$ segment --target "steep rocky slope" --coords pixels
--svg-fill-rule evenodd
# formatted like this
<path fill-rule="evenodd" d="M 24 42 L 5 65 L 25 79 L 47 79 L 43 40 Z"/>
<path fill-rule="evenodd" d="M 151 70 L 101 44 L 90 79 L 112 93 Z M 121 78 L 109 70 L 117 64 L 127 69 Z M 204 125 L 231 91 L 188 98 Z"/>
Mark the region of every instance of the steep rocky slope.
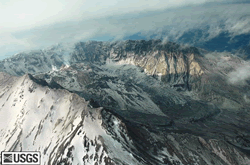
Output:
<path fill-rule="evenodd" d="M 179 45 L 171 42 L 163 44 L 160 40 L 140 41 L 134 41 L 130 40 L 128 41 L 112 43 L 94 42 L 80 43 L 76 44 L 75 49 L 70 59 L 70 64 L 78 63 L 87 62 L 103 64 L 111 60 L 119 64 L 132 64 L 138 66 L 144 70 L 147 74 L 151 75 L 160 76 L 163 81 L 170 82 L 173 84 L 177 84 L 182 85 L 188 88 L 189 81 L 193 81 L 188 78 L 192 78 L 201 75 L 203 72 L 198 62 L 197 64 L 196 58 L 199 58 L 199 52 L 197 48 L 191 47 L 182 47 Z"/>
<path fill-rule="evenodd" d="M 6 109 L 13 109 L 19 113 L 24 106 L 35 110 L 32 114 L 39 111 L 43 107 L 42 116 L 37 117 L 37 125 L 47 124 L 52 126 L 48 129 L 51 140 L 42 147 L 38 144 L 28 149 L 46 148 L 50 144 L 56 146 L 54 150 L 48 149 L 48 153 L 57 153 L 58 155 L 43 156 L 43 160 L 49 160 L 51 165 L 56 161 L 75 163 L 78 156 L 76 152 L 81 153 L 80 157 L 84 156 L 84 161 L 89 164 L 94 163 L 112 162 L 116 164 L 237 164 L 249 164 L 250 139 L 249 116 L 250 103 L 248 90 L 250 86 L 248 78 L 241 84 L 236 83 L 234 75 L 238 73 L 239 68 L 248 64 L 243 59 L 228 53 L 212 53 L 192 47 L 184 47 L 174 43 L 163 43 L 159 40 L 142 41 L 102 42 L 95 42 L 77 43 L 72 47 L 66 47 L 62 45 L 58 45 L 39 51 L 41 53 L 21 53 L 0 62 L 1 70 L 15 76 L 27 73 L 32 73 L 21 78 L 2 74 L 1 81 L 2 91 L 0 101 L 4 102 L 0 113 L 11 113 Z M 4 135 L 0 141 L 5 150 L 12 150 L 11 145 L 19 151 L 21 141 L 25 141 L 23 137 L 17 144 L 3 137 L 13 135 L 3 131 Z M 56 120 L 68 123 L 67 130 L 64 125 L 55 128 L 52 118 L 53 114 L 58 114 Z M 103 153 L 93 153 L 89 146 L 99 146 L 103 146 Z M 19 82 L 22 78 L 35 85 L 30 85 L 23 87 Z M 21 89 L 27 92 L 23 95 L 13 94 Z M 44 94 L 47 89 L 54 92 L 53 96 Z M 37 128 L 33 130 L 22 131 L 21 135 L 28 132 L 35 133 Z M 61 132 L 58 143 L 53 141 L 61 130 Z M 26 104 L 20 97 L 29 97 Z M 63 99 L 68 96 L 72 95 L 74 99 Z M 20 121 L 18 128 L 25 129 Z M 77 141 L 85 137 L 90 140 L 84 141 Z M 5 128 L 16 130 L 15 127 L 9 126 Z M 56 111 L 61 112 L 60 107 L 66 112 L 61 114 Z M 83 131 L 78 136 L 76 129 Z M 74 147 L 76 143 L 83 148 Z M 94 156 L 90 154 L 97 154 L 98 160 Z M 65 148 L 65 152 L 61 152 L 61 148 Z M 61 118 L 66 115 L 71 118 Z M 93 129 L 98 131 L 93 135 Z M 73 142 L 67 143 L 70 138 Z M 45 98 L 49 100 L 40 102 Z M 53 132 L 54 126 L 57 133 Z M 72 108 L 78 110 L 72 112 Z M 42 58 L 48 60 L 37 60 Z M 124 159 L 119 157 L 125 155 Z M 38 138 L 43 134 L 38 134 Z M 88 147 L 87 142 L 91 143 Z M 33 63 L 34 59 L 37 63 Z"/>
<path fill-rule="evenodd" d="M 136 121 L 127 120 L 120 116 L 102 108 L 93 108 L 91 104 L 75 94 L 62 89 L 53 88 L 48 84 L 42 80 L 36 79 L 30 75 L 25 75 L 21 77 L 13 77 L 1 72 L 1 80 L 0 84 L 1 90 L 1 106 L 0 110 L 1 122 L 0 133 L 0 148 L 5 151 L 41 151 L 41 155 L 42 164 L 202 164 L 250 164 L 250 158 L 243 152 L 232 146 L 223 139 L 217 139 L 213 134 L 213 138 L 203 134 L 205 132 L 196 133 L 178 126 L 174 127 L 170 125 L 153 125 L 149 123 L 139 123 Z M 192 125 L 187 123 L 187 127 Z"/>
<path fill-rule="evenodd" d="M 0 147 L 2 151 L 41 151 L 42 157 L 42 164 L 56 164 L 60 162 L 76 164 L 111 164 L 115 163 L 126 164 L 139 164 L 137 160 L 132 156 L 133 143 L 127 133 L 126 128 L 120 119 L 111 114 L 111 113 L 100 108 L 90 108 L 89 104 L 82 98 L 74 94 L 62 89 L 51 88 L 40 83 L 36 83 L 30 74 L 19 78 L 14 78 L 1 72 L 1 80 L 0 84 L 1 88 L 1 103 L 0 113 L 1 119 L 0 130 L 1 134 L 0 139 Z"/>
<path fill-rule="evenodd" d="M 20 53 L 8 59 L 1 61 L 0 65 L 2 71 L 15 75 L 22 75 L 25 73 L 37 74 L 46 72 L 56 68 L 60 68 L 62 64 L 88 63 L 103 64 L 111 60 L 121 64 L 132 64 L 141 67 L 147 74 L 154 75 L 161 75 L 163 81 L 170 82 L 188 87 L 189 78 L 199 76 L 204 72 L 198 62 L 197 64 L 196 58 L 199 58 L 199 50 L 193 47 L 182 47 L 179 45 L 171 42 L 164 44 L 159 40 L 142 41 L 134 41 L 130 40 L 128 41 L 111 43 L 107 42 L 98 42 L 92 41 L 84 43 L 82 42 L 78 43 L 74 46 L 65 48 L 65 45 L 57 45 L 47 49 L 22 53 Z"/>

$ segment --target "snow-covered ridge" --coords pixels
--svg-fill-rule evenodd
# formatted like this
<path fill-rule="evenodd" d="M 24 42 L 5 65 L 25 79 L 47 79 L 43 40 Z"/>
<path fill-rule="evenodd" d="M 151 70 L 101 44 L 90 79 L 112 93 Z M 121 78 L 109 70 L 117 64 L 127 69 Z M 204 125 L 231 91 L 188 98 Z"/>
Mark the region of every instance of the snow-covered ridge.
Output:
<path fill-rule="evenodd" d="M 248 157 L 228 144 L 222 141 L 212 139 L 208 140 L 190 134 L 161 132 L 157 130 L 161 128 L 145 126 L 148 124 L 138 124 L 128 121 L 124 122 L 122 117 L 117 117 L 111 112 L 101 108 L 92 108 L 87 101 L 75 94 L 63 89 L 50 88 L 39 80 L 35 80 L 31 75 L 25 75 L 21 77 L 13 77 L 4 73 L 0 73 L 0 89 L 1 93 L 0 98 L 0 147 L 2 151 L 41 151 L 41 164 L 45 165 L 64 164 L 70 164 L 91 165 L 96 164 L 100 165 L 119 164 L 133 164 L 137 165 L 148 164 L 187 164 L 191 163 L 196 164 L 210 164 L 210 162 L 217 162 L 222 165 L 236 162 L 239 164 L 249 164 L 250 161 Z"/>
<path fill-rule="evenodd" d="M 118 138 L 120 142 L 124 137 L 119 137 L 120 125 L 121 121 L 111 114 L 107 112 L 112 118 L 113 127 L 108 130 L 103 127 L 104 121 L 102 117 L 102 108 L 91 108 L 84 99 L 63 89 L 53 89 L 46 86 L 42 86 L 34 82 L 28 74 L 16 79 L 16 82 L 11 84 L 5 84 L 7 80 L 1 79 L 0 85 L 1 91 L 0 106 L 0 147 L 2 151 L 41 151 L 42 157 L 42 164 L 55 164 L 60 162 L 78 164 L 107 164 L 107 162 L 114 162 L 115 159 L 128 164 L 134 162 L 133 164 L 138 164 L 136 159 L 127 151 L 122 149 L 124 144 L 117 142 Z M 112 152 L 112 145 L 116 143 L 116 152 Z M 116 140 L 113 136 L 109 130 L 116 133 Z M 127 137 L 127 142 L 129 141 Z"/>
<path fill-rule="evenodd" d="M 0 62 L 0 69 L 14 75 L 32 74 L 22 78 L 10 76 L 6 74 L 0 74 L 0 116 L 3 120 L 0 135 L 0 148 L 22 150 L 26 147 L 30 150 L 42 150 L 45 164 L 54 164 L 58 161 L 62 164 L 119 164 L 219 164 L 249 164 L 249 134 L 249 120 L 250 114 L 247 110 L 250 106 L 248 98 L 249 81 L 245 83 L 243 87 L 227 83 L 228 74 L 237 66 L 243 65 L 242 59 L 231 56 L 204 56 L 196 52 L 197 48 L 178 48 L 178 44 L 168 44 L 159 46 L 158 41 L 126 41 L 117 43 L 89 42 L 76 44 L 65 57 L 64 50 L 57 46 L 43 50 L 20 54 L 10 59 Z M 32 121 L 30 125 L 28 121 Z"/>

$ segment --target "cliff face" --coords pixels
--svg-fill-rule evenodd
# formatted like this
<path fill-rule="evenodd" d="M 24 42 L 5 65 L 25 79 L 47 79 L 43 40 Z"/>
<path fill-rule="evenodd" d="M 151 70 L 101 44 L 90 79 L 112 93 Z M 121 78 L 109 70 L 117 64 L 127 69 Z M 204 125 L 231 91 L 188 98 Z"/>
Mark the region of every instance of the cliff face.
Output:
<path fill-rule="evenodd" d="M 142 54 L 136 54 L 136 50 L 125 51 L 124 54 L 115 53 L 119 51 L 114 51 L 114 49 L 111 50 L 110 55 L 111 59 L 115 60 L 116 61 L 120 64 L 132 64 L 140 67 L 143 68 L 146 73 L 152 75 L 162 75 L 164 76 L 174 74 L 186 74 L 194 76 L 200 76 L 203 72 L 200 66 L 195 60 L 195 56 L 199 56 L 199 52 L 194 52 L 197 50 L 193 50 L 190 48 L 185 50 L 185 49 L 178 47 L 173 48 L 174 50 L 167 48 L 171 46 L 167 45 L 156 47 L 155 45 L 151 45 L 149 46 L 153 49 L 151 50 L 147 50 L 140 53 Z M 171 45 L 173 43 L 167 43 Z M 137 46 L 135 42 L 135 47 Z M 120 51 L 123 52 L 121 49 Z"/>
<path fill-rule="evenodd" d="M 249 164 L 249 120 L 250 114 L 249 93 L 250 87 L 248 79 L 241 85 L 231 83 L 230 79 L 237 73 L 238 67 L 246 64 L 244 60 L 228 53 L 222 54 L 210 53 L 191 47 L 184 47 L 170 42 L 163 44 L 158 39 L 148 41 L 96 42 L 81 42 L 70 48 L 58 45 L 44 50 L 27 53 L 21 53 L 0 62 L 1 70 L 14 75 L 32 74 L 20 78 L 0 73 L 0 113 L 4 113 L 10 116 L 12 112 L 20 115 L 1 127 L 4 136 L 0 137 L 1 145 L 6 150 L 33 149 L 42 148 L 44 152 L 44 159 L 49 159 L 51 164 L 61 163 L 110 164 L 210 164 Z M 23 123 L 27 122 L 35 117 L 38 121 L 29 128 L 24 127 Z M 51 139 L 40 145 L 36 139 L 42 139 L 47 132 Z M 28 140 L 35 142 L 31 147 L 25 146 L 20 141 L 27 142 L 26 136 L 31 132 Z M 54 141 L 57 136 L 62 140 L 58 143 Z M 30 109 L 34 109 L 34 113 L 26 113 Z M 94 135 L 92 130 L 98 130 Z M 15 138 L 20 140 L 15 144 Z M 55 128 L 56 132 L 49 128 Z M 46 130 L 46 126 L 51 126 Z"/>
<path fill-rule="evenodd" d="M 142 70 L 142 72 L 157 79 L 176 90 L 181 91 L 194 91 L 195 95 L 202 99 L 211 101 L 217 105 L 224 106 L 224 102 L 233 102 L 235 108 L 241 107 L 240 103 L 242 98 L 241 92 L 245 93 L 243 89 L 231 84 L 225 83 L 223 93 L 220 89 L 222 84 L 227 81 L 229 72 L 235 69 L 235 67 L 243 60 L 228 56 L 224 58 L 214 56 L 213 58 L 206 57 L 204 52 L 200 53 L 199 49 L 192 47 L 185 47 L 171 42 L 163 43 L 159 40 L 155 40 L 143 41 L 145 40 L 136 41 L 128 40 L 130 41 L 110 42 L 98 42 L 94 41 L 77 43 L 72 46 L 58 45 L 45 49 L 39 51 L 35 51 L 17 54 L 11 58 L 0 61 L 0 70 L 13 75 L 23 75 L 24 73 L 37 74 L 42 74 L 51 71 L 58 71 L 62 64 L 65 71 L 53 77 L 53 81 L 60 82 L 61 85 L 71 84 L 71 90 L 80 91 L 84 89 L 85 85 L 91 84 L 101 77 L 96 74 L 105 67 L 107 71 L 107 65 L 115 65 L 119 66 L 126 65 L 135 66 Z M 66 75 L 76 77 L 66 79 Z M 226 59 L 231 58 L 231 62 Z M 228 93 L 224 91 L 233 91 Z M 67 68 L 70 63 L 71 67 Z M 228 65 L 223 67 L 222 64 Z M 82 70 L 89 70 L 87 71 L 80 71 Z"/>
<path fill-rule="evenodd" d="M 0 61 L 0 71 L 3 71 L 13 75 L 22 75 L 26 73 L 35 74 L 47 72 L 53 69 L 58 69 L 63 65 L 61 64 L 90 63 L 104 64 L 107 62 L 112 61 L 118 64 L 130 64 L 141 67 L 147 74 L 155 76 L 160 76 L 163 81 L 170 83 L 173 85 L 189 87 L 189 83 L 193 77 L 197 77 L 203 74 L 204 72 L 201 66 L 195 59 L 200 57 L 198 49 L 191 47 L 181 47 L 180 45 L 173 43 L 168 43 L 164 44 L 159 40 L 141 41 L 128 41 L 111 43 L 105 42 L 95 42 L 93 41 L 85 43 L 79 43 L 69 49 L 65 49 L 64 46 L 60 45 L 38 51 L 35 51 L 20 53 L 11 58 Z"/>
<path fill-rule="evenodd" d="M 204 73 L 200 65 L 196 62 L 194 58 L 196 56 L 193 54 L 187 54 L 183 55 L 181 52 L 180 54 L 174 53 L 167 53 L 164 51 L 154 51 L 156 52 L 148 53 L 146 56 L 142 57 L 138 56 L 134 54 L 129 54 L 128 58 L 123 59 L 119 61 L 118 60 L 118 64 L 131 64 L 143 68 L 145 73 L 149 75 L 155 76 L 159 76 L 162 81 L 172 85 L 175 86 L 181 86 L 185 88 L 190 89 L 190 85 L 188 84 L 192 83 L 192 79 L 196 78 L 200 76 Z"/>
<path fill-rule="evenodd" d="M 128 120 L 104 108 L 94 108 L 93 101 L 87 101 L 81 97 L 64 89 L 57 89 L 30 75 L 25 75 L 21 77 L 14 77 L 4 73 L 0 73 L 0 118 L 0 148 L 4 151 L 32 151 L 36 150 L 41 152 L 41 164 L 85 164 L 89 165 L 98 164 L 102 165 L 119 164 L 132 164 L 139 165 L 143 164 L 158 165 L 168 164 L 172 165 L 179 164 L 195 164 L 208 165 L 212 164 L 225 165 L 235 165 L 250 164 L 249 156 L 237 148 L 227 142 L 228 139 L 224 139 L 215 133 L 217 130 L 213 127 L 213 133 L 199 123 L 195 124 L 185 123 L 186 127 L 191 129 L 186 129 L 177 121 L 175 127 L 173 122 L 169 124 L 162 122 L 159 116 L 150 115 L 146 116 L 135 114 L 136 118 Z M 247 142 L 247 137 L 238 136 L 237 139 L 242 145 L 246 146 Z M 233 141 L 229 141 L 231 144 L 236 143 Z M 207 131 L 207 135 L 202 134 Z M 207 121 L 206 124 L 212 124 Z"/>
<path fill-rule="evenodd" d="M 139 67 L 143 69 L 145 73 L 154 76 L 160 76 L 162 81 L 169 83 L 172 85 L 185 87 L 186 88 L 190 88 L 189 83 L 193 81 L 193 78 L 196 78 L 202 75 L 204 72 L 201 66 L 196 60 L 196 58 L 200 58 L 200 54 L 197 48 L 191 47 L 182 47 L 174 43 L 168 43 L 164 44 L 159 40 L 149 41 L 132 41 L 118 42 L 111 44 L 100 42 L 96 42 L 80 43 L 76 45 L 75 51 L 72 55 L 71 59 L 71 63 L 82 62 L 87 62 L 104 64 L 107 62 L 112 61 L 118 64 L 131 64 Z"/>
<path fill-rule="evenodd" d="M 242 63 L 242 60 L 232 57 L 231 62 L 227 60 L 231 55 L 227 57 L 209 58 L 205 56 L 205 52 L 200 53 L 199 49 L 192 47 L 186 47 L 170 42 L 163 44 L 160 40 L 138 41 L 130 41 L 110 42 L 98 42 L 94 41 L 77 43 L 73 46 L 59 45 L 53 46 L 49 48 L 41 50 L 17 54 L 11 58 L 0 61 L 0 70 L 13 75 L 23 75 L 24 73 L 37 74 L 42 74 L 51 71 L 59 71 L 60 68 L 66 71 L 53 76 L 53 81 L 60 82 L 61 86 L 71 84 L 70 89 L 76 91 L 82 91 L 86 85 L 91 84 L 101 77 L 106 78 L 97 74 L 101 69 L 110 72 L 107 67 L 113 65 L 120 66 L 127 65 L 138 67 L 144 73 L 159 80 L 169 86 L 179 91 L 194 91 L 194 94 L 201 99 L 208 100 L 218 105 L 223 107 L 228 101 L 233 103 L 236 108 L 240 107 L 242 96 L 241 92 L 245 93 L 243 89 L 227 83 L 222 87 L 226 90 L 221 91 L 221 84 L 227 81 L 229 72 L 235 69 L 238 63 Z M 223 62 L 228 67 L 222 67 Z M 71 77 L 73 78 L 65 78 L 65 76 Z M 99 92 L 93 90 L 92 93 Z M 233 91 L 228 93 L 224 91 Z M 71 67 L 67 68 L 70 63 Z"/>

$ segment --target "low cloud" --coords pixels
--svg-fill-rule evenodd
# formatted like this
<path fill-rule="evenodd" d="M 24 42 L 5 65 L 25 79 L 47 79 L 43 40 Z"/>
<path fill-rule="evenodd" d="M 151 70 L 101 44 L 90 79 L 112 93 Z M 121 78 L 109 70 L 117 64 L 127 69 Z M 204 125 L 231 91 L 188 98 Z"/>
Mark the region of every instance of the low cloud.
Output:
<path fill-rule="evenodd" d="M 35 4 L 35 1 L 25 0 L 19 5 L 16 0 L 10 0 L 0 5 L 1 24 L 0 37 L 0 57 L 9 52 L 20 51 L 28 49 L 35 49 L 45 47 L 60 42 L 74 42 L 100 38 L 105 39 L 113 39 L 118 40 L 130 35 L 137 34 L 143 35 L 147 38 L 154 36 L 156 38 L 164 38 L 164 41 L 177 39 L 187 32 L 193 29 L 203 29 L 204 33 L 200 39 L 203 40 L 214 38 L 222 32 L 229 32 L 232 36 L 243 34 L 248 34 L 250 31 L 250 11 L 249 13 L 250 4 L 243 1 L 240 4 L 239 1 L 209 0 L 180 0 L 176 1 L 164 0 L 157 0 L 151 1 L 147 0 L 127 1 L 120 2 L 115 0 L 105 1 L 81 1 L 74 0 L 70 3 L 63 1 L 55 0 L 51 1 L 45 0 Z"/>
<path fill-rule="evenodd" d="M 209 52 L 205 54 L 204 53 L 205 58 L 209 60 L 213 63 L 212 69 L 217 73 L 221 73 L 227 75 L 227 82 L 228 84 L 239 85 L 247 85 L 250 80 L 250 63 L 249 61 L 245 61 L 241 58 L 229 52 Z"/>
<path fill-rule="evenodd" d="M 229 75 L 229 83 L 239 85 L 244 85 L 248 83 L 245 81 L 250 80 L 250 63 L 248 62 L 247 62 L 241 66 L 237 68 L 236 69 L 236 70 L 230 73 L 229 73 L 228 77 Z"/>

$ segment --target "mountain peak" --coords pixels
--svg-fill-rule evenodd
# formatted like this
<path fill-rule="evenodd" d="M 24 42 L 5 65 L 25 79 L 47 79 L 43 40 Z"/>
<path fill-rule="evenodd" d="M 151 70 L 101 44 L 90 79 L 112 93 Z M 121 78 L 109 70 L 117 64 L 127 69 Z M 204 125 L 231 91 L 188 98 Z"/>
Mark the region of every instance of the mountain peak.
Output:
<path fill-rule="evenodd" d="M 38 84 L 42 86 L 46 86 L 53 89 L 55 88 L 56 89 L 64 89 L 62 86 L 57 83 L 52 79 L 49 84 L 48 84 L 45 80 L 36 78 L 30 74 L 26 74 L 25 77 L 29 78 L 31 80 L 37 84 Z"/>
<path fill-rule="evenodd" d="M 227 83 L 229 73 L 242 63 L 241 59 L 223 55 L 199 53 L 199 49 L 182 46 L 174 43 L 163 43 L 159 40 L 129 41 L 115 42 L 81 42 L 68 52 L 64 53 L 63 46 L 21 54 L 5 61 L 0 61 L 0 65 L 2 70 L 14 75 L 22 75 L 22 77 L 16 77 L 0 72 L 0 115 L 7 118 L 0 121 L 0 147 L 6 151 L 41 150 L 42 164 L 193 164 L 209 164 L 213 162 L 225 164 L 249 164 L 249 157 L 244 150 L 248 150 L 248 133 L 246 129 L 249 124 L 249 113 L 243 109 L 249 107 L 248 92 L 249 86 L 247 84 L 243 87 Z M 65 66 L 70 63 L 70 67 Z"/>

